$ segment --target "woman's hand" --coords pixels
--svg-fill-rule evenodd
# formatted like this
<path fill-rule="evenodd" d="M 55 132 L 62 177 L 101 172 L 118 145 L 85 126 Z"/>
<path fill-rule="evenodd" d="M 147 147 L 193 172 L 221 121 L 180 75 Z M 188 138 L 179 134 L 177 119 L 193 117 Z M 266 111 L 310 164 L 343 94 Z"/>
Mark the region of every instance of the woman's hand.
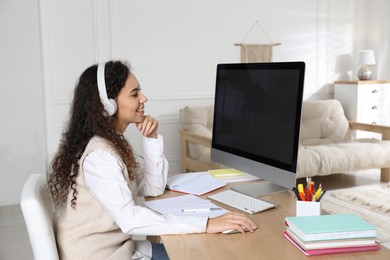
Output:
<path fill-rule="evenodd" d="M 157 138 L 158 122 L 156 119 L 148 115 L 146 116 L 145 116 L 142 122 L 136 124 L 137 127 L 141 134 L 146 137 L 151 138 Z"/>
<path fill-rule="evenodd" d="M 237 213 L 231 212 L 215 218 L 211 218 L 209 219 L 207 224 L 206 231 L 208 233 L 217 233 L 232 229 L 238 230 L 239 232 L 244 233 L 245 233 L 244 229 L 242 228 L 244 227 L 250 232 L 254 232 L 254 231 L 257 227 L 257 225 L 250 219 L 244 215 Z"/>

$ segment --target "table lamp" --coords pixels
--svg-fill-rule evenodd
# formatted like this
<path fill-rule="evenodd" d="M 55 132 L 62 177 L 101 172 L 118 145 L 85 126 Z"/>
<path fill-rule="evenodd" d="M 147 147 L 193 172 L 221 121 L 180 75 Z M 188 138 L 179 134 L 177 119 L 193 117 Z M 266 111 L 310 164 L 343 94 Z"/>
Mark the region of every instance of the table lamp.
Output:
<path fill-rule="evenodd" d="M 372 76 L 372 71 L 369 66 L 371 65 L 375 65 L 376 64 L 375 55 L 373 50 L 360 50 L 359 52 L 358 50 L 357 61 L 358 65 L 359 65 L 363 66 L 359 69 L 358 74 L 358 78 L 361 80 L 370 80 Z"/>
<path fill-rule="evenodd" d="M 342 54 L 338 56 L 337 57 L 335 67 L 335 72 L 340 74 L 338 80 L 343 81 L 347 81 L 351 80 L 351 76 L 349 75 L 349 71 L 351 71 L 353 67 L 353 63 L 352 56 L 351 54 Z"/>

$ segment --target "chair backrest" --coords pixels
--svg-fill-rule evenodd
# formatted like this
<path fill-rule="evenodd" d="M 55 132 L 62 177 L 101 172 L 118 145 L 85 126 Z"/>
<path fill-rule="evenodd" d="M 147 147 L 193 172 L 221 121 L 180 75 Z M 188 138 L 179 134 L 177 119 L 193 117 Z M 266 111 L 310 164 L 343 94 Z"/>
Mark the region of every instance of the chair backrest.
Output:
<path fill-rule="evenodd" d="M 31 174 L 23 186 L 21 197 L 21 208 L 25 221 L 34 257 L 35 260 L 57 260 L 59 259 L 53 226 L 53 205 L 48 195 L 46 178 L 44 174 Z"/>

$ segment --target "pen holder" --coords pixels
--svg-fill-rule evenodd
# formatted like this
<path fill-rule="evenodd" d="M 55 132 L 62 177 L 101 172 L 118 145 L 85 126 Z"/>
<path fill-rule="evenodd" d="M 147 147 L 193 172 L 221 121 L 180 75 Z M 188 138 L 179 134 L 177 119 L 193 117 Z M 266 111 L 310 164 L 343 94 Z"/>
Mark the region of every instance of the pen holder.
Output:
<path fill-rule="evenodd" d="M 321 215 L 321 202 L 300 201 L 296 201 L 296 216 L 316 216 Z"/>

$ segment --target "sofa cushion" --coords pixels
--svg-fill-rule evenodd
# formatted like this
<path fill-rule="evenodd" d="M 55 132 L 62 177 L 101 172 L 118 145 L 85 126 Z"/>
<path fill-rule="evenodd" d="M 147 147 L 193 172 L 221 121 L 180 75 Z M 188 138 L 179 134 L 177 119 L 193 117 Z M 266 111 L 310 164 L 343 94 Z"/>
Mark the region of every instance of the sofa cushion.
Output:
<path fill-rule="evenodd" d="M 310 146 L 300 147 L 298 155 L 297 178 L 314 176 L 327 175 L 334 173 L 342 173 L 382 167 L 383 168 L 390 167 L 390 141 L 383 141 L 375 139 L 358 139 L 355 140 Z"/>
<path fill-rule="evenodd" d="M 338 100 L 333 99 L 329 100 L 308 100 L 303 102 L 302 109 L 302 115 L 300 135 L 300 145 L 311 145 L 328 144 L 352 139 L 351 138 L 351 132 L 349 128 L 349 124 L 347 119 L 345 116 L 343 108 L 341 104 Z"/>
<path fill-rule="evenodd" d="M 213 106 L 195 107 L 190 107 L 186 106 L 180 110 L 180 116 L 182 124 L 183 129 L 193 132 L 197 134 L 212 139 L 213 110 Z M 204 146 L 199 144 L 189 143 L 189 147 L 190 153 L 192 158 L 199 160 L 203 162 L 209 163 L 211 162 L 210 155 L 210 148 Z"/>

